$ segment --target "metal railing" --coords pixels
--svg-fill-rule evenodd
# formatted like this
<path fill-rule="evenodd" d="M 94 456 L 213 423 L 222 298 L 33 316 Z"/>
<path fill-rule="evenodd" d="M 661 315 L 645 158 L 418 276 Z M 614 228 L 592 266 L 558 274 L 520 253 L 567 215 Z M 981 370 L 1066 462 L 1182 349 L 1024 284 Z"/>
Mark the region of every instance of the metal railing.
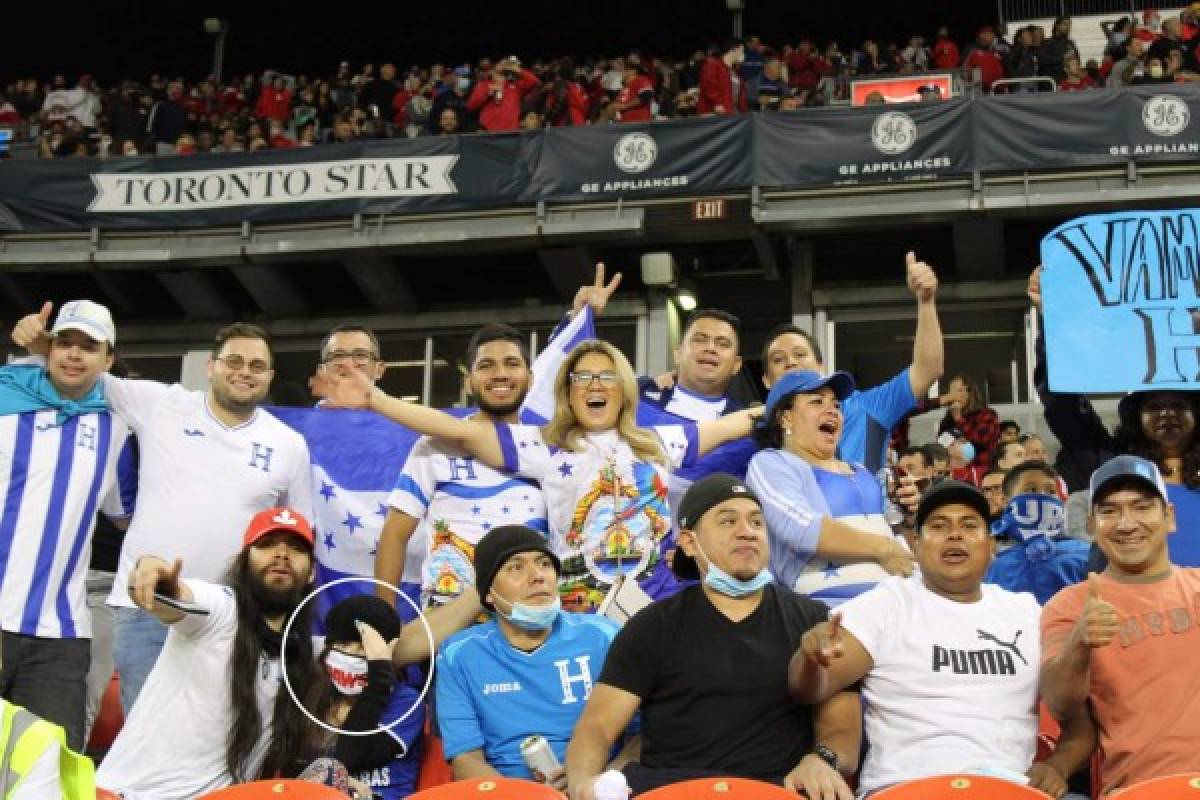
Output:
<path fill-rule="evenodd" d="M 997 16 L 1001 23 L 1012 21 L 1064 16 L 1082 16 L 1100 14 L 1114 14 L 1129 15 L 1140 14 L 1149 4 L 1158 9 L 1158 4 L 1149 3 L 1145 0 L 997 0 Z M 1168 7 L 1179 4 L 1167 2 Z"/>

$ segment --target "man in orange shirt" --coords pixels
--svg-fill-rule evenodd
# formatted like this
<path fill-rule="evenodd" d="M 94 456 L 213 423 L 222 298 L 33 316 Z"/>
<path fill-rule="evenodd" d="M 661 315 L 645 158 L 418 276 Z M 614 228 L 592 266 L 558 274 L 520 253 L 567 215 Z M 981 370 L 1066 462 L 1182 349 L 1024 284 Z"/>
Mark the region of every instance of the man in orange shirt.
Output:
<path fill-rule="evenodd" d="M 1109 562 L 1103 574 L 1090 574 L 1088 581 L 1060 590 L 1043 609 L 1041 686 L 1044 699 L 1058 719 L 1073 715 L 1090 703 L 1104 757 L 1100 776 L 1104 794 L 1153 778 L 1200 769 L 1200 673 L 1193 666 L 1200 649 L 1200 570 L 1172 566 L 1167 555 L 1166 536 L 1175 531 L 1175 515 L 1161 474 L 1152 462 L 1133 456 L 1118 456 L 1097 469 L 1091 477 L 1089 527 Z"/>

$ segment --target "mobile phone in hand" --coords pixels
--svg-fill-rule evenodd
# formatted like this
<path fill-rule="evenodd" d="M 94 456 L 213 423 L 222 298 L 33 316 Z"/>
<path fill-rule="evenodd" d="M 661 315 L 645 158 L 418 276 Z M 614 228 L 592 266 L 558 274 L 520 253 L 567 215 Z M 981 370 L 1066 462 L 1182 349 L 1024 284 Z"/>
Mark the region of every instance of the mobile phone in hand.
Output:
<path fill-rule="evenodd" d="M 208 615 L 210 610 L 193 602 L 180 600 L 156 591 L 154 597 L 156 601 L 166 606 L 175 610 L 186 614 L 203 615 Z"/>

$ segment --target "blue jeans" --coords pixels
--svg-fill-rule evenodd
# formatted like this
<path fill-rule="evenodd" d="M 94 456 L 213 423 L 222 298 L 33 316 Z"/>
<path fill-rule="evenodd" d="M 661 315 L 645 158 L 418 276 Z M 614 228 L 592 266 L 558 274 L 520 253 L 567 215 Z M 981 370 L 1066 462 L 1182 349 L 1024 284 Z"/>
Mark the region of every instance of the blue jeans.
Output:
<path fill-rule="evenodd" d="M 163 647 L 168 631 L 167 627 L 151 614 L 138 608 L 116 607 L 115 612 L 113 642 L 113 659 L 119 676 L 121 701 L 124 714 L 128 715 Z"/>

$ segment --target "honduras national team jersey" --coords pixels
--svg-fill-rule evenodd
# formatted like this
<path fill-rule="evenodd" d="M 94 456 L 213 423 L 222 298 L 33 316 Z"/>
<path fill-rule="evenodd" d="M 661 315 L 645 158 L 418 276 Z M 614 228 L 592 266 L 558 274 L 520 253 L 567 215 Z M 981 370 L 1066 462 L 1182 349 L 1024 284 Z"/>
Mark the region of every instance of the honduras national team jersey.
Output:
<path fill-rule="evenodd" d="M 863 592 L 889 576 L 876 561 L 847 561 L 815 556 L 822 520 L 831 517 L 867 533 L 892 538 L 893 534 L 883 515 L 884 499 L 879 483 L 861 465 L 853 464 L 853 474 L 845 475 L 816 468 L 792 453 L 781 449 L 767 449 L 753 456 L 747 472 L 747 482 L 761 500 L 770 533 L 770 567 L 777 581 L 787 587 L 833 607 Z"/>
<path fill-rule="evenodd" d="M 672 523 L 668 501 L 668 465 L 640 460 L 614 430 L 581 436 L 581 453 L 547 446 L 538 427 L 497 423 L 496 427 L 507 470 L 539 482 L 544 493 L 549 521 L 551 547 L 564 563 L 559 586 L 564 608 L 580 611 L 596 609 L 617 577 L 626 574 L 642 581 L 658 563 Z M 698 441 L 695 424 L 652 426 L 671 467 L 689 466 L 695 461 Z"/>
<path fill-rule="evenodd" d="M 205 393 L 148 381 L 123 380 L 104 375 L 104 389 L 111 408 L 127 420 L 137 436 L 141 460 L 136 509 L 123 546 L 109 605 L 132 607 L 127 591 L 128 573 L 139 556 L 153 554 L 169 562 L 181 557 L 185 577 L 220 583 L 233 557 L 241 550 L 243 532 L 252 515 L 266 508 L 287 505 L 311 518 L 312 502 L 308 448 L 300 435 L 262 409 L 245 422 L 230 429 L 210 412 Z"/>
<path fill-rule="evenodd" d="M 372 794 L 381 800 L 400 800 L 415 792 L 419 773 L 422 749 L 421 738 L 425 721 L 425 707 L 416 688 L 398 680 L 379 720 L 380 725 L 389 726 L 387 732 L 400 746 L 399 752 L 386 764 L 359 771 L 354 777 L 371 787 Z"/>
<path fill-rule="evenodd" d="M 124 422 L 107 411 L 70 417 L 61 425 L 56 424 L 57 410 L 42 410 L 0 416 L 0 492 L 4 507 L 0 517 L 0 627 L 9 632 L 48 638 L 91 638 L 91 624 L 86 602 L 85 577 L 90 558 L 91 540 L 98 509 L 113 517 L 125 516 L 115 479 L 117 459 L 129 432 Z"/>
<path fill-rule="evenodd" d="M 483 750 L 487 763 L 505 776 L 529 780 L 533 778 L 521 755 L 520 744 L 528 735 L 543 735 L 560 762 L 564 764 L 567 745 L 618 628 L 604 616 L 561 613 L 546 643 L 530 654 L 511 646 L 494 620 L 470 628 L 446 640 L 438 657 L 435 707 L 447 760 L 474 750 Z"/>
<path fill-rule="evenodd" d="M 531 480 L 501 473 L 478 461 L 460 449 L 423 437 L 411 450 L 394 490 L 388 500 L 389 506 L 420 521 L 412 536 L 426 554 L 420 570 L 423 602 L 445 603 L 460 595 L 464 588 L 475 584 L 473 564 L 474 548 L 482 537 L 495 525 L 524 524 L 547 535 L 546 507 L 540 487 Z"/>
<path fill-rule="evenodd" d="M 838 448 L 839 457 L 847 462 L 863 464 L 873 474 L 885 466 L 891 431 L 908 412 L 915 408 L 917 401 L 913 394 L 908 368 L 883 384 L 866 390 L 854 392 L 842 402 L 844 420 L 843 429 Z"/>

